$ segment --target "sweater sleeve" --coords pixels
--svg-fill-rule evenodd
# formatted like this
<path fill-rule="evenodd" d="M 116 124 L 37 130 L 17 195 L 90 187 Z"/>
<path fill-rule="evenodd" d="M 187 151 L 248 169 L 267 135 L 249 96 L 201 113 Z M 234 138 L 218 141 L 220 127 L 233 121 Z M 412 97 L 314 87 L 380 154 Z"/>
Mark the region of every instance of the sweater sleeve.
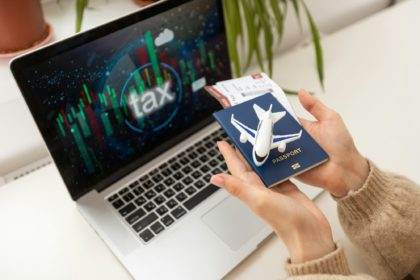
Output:
<path fill-rule="evenodd" d="M 290 262 L 290 259 L 286 264 L 286 269 L 289 275 L 288 280 L 319 280 L 323 279 L 328 280 L 374 280 L 374 278 L 368 275 L 364 275 L 360 274 L 356 275 L 351 275 L 343 248 L 338 245 L 337 246 L 336 250 L 318 259 L 313 260 L 302 263 L 295 264 Z"/>
<path fill-rule="evenodd" d="M 349 238 L 361 252 L 373 275 L 379 279 L 401 279 L 414 271 L 420 262 L 420 187 L 406 178 L 379 170 L 374 164 L 370 162 L 370 173 L 362 188 L 338 200 L 338 213 L 341 224 Z"/>

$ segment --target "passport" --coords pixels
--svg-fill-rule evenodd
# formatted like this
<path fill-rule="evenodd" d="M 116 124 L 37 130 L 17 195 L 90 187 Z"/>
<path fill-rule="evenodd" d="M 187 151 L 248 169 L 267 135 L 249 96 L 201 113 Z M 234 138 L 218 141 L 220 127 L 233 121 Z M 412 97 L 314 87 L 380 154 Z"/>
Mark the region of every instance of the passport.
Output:
<path fill-rule="evenodd" d="M 255 98 L 214 113 L 213 115 L 222 128 L 223 128 L 233 143 L 240 151 L 249 164 L 262 180 L 266 187 L 270 187 L 302 173 L 323 163 L 329 159 L 328 155 L 322 148 L 278 100 L 271 93 L 267 93 Z M 262 137 L 261 127 L 265 125 L 262 120 L 268 116 L 263 114 L 269 111 L 270 107 L 273 121 L 271 138 Z M 260 143 L 268 143 L 269 146 L 265 145 L 269 151 L 263 159 L 257 147 L 261 147 Z"/>

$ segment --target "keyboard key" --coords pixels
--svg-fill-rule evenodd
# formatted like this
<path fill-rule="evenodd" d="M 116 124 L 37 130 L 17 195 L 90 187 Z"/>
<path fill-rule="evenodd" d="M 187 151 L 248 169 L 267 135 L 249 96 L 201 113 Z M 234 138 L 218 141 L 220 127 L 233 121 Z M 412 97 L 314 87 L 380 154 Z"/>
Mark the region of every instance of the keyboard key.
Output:
<path fill-rule="evenodd" d="M 172 187 L 178 192 L 184 188 L 184 185 L 183 184 L 178 182 L 179 183 L 177 183 Z"/>
<path fill-rule="evenodd" d="M 182 204 L 189 210 L 193 209 L 193 208 L 199 204 L 214 193 L 220 189 L 218 187 L 213 185 L 209 185 L 200 191 Z"/>
<path fill-rule="evenodd" d="M 132 189 L 136 188 L 139 184 L 139 182 L 137 181 L 135 181 L 128 186 Z"/>
<path fill-rule="evenodd" d="M 175 193 L 172 189 L 167 189 L 163 194 L 168 198 L 172 197 Z"/>
<path fill-rule="evenodd" d="M 165 169 L 160 172 L 166 177 L 170 176 L 172 173 L 172 171 L 168 168 Z"/>
<path fill-rule="evenodd" d="M 138 222 L 136 223 L 132 226 L 135 231 L 138 232 L 143 230 L 149 225 L 158 219 L 158 216 L 155 214 L 157 213 L 151 213 L 145 217 Z"/>
<path fill-rule="evenodd" d="M 130 224 L 132 224 L 144 216 L 147 213 L 142 209 L 141 208 L 136 210 L 133 213 L 127 216 L 126 221 Z"/>
<path fill-rule="evenodd" d="M 116 209 L 117 209 L 124 205 L 124 202 L 120 199 L 118 199 L 112 203 L 113 207 Z"/>
<path fill-rule="evenodd" d="M 176 194 L 176 199 L 180 202 L 184 201 L 187 197 L 185 194 L 185 193 L 182 192 L 180 193 L 177 195 Z"/>
<path fill-rule="evenodd" d="M 195 168 L 199 167 L 201 164 L 199 161 L 196 160 L 192 162 L 191 165 Z"/>
<path fill-rule="evenodd" d="M 192 183 L 193 181 L 193 179 L 189 176 L 185 177 L 182 181 L 185 185 L 188 185 Z"/>
<path fill-rule="evenodd" d="M 161 206 L 155 211 L 161 216 L 168 212 L 168 210 L 165 206 Z"/>
<path fill-rule="evenodd" d="M 189 163 L 189 159 L 185 158 L 187 157 L 183 157 L 179 160 L 181 164 L 185 165 Z"/>
<path fill-rule="evenodd" d="M 196 179 L 200 178 L 202 175 L 203 174 L 199 171 L 198 170 L 194 171 L 191 175 Z"/>
<path fill-rule="evenodd" d="M 199 189 L 203 188 L 205 185 L 205 184 L 201 179 L 197 181 L 194 183 L 194 186 Z"/>
<path fill-rule="evenodd" d="M 173 199 L 169 200 L 166 204 L 168 207 L 170 209 L 174 208 L 177 204 L 178 206 L 178 203 Z"/>
<path fill-rule="evenodd" d="M 111 202 L 115 201 L 118 197 L 118 194 L 114 194 L 108 198 L 108 201 Z"/>
<path fill-rule="evenodd" d="M 204 162 L 208 161 L 209 158 L 207 157 L 209 156 L 203 155 L 199 158 L 200 161 L 204 163 Z"/>
<path fill-rule="evenodd" d="M 205 142 L 205 146 L 210 149 L 214 147 L 215 145 L 215 144 L 211 142 L 207 142 L 206 144 Z"/>
<path fill-rule="evenodd" d="M 123 195 L 129 191 L 129 189 L 128 188 L 124 188 L 118 192 L 120 193 L 118 194 Z"/>
<path fill-rule="evenodd" d="M 147 179 L 148 181 L 149 175 L 145 174 L 147 175 L 142 176 L 139 180 L 139 182 L 145 182 Z"/>
<path fill-rule="evenodd" d="M 139 186 L 133 189 L 133 193 L 137 196 L 141 195 L 144 191 L 144 189 Z"/>
<path fill-rule="evenodd" d="M 155 234 L 158 234 L 164 230 L 164 228 L 162 224 L 158 222 L 154 223 L 150 228 Z"/>
<path fill-rule="evenodd" d="M 134 200 L 135 203 L 139 206 L 143 205 L 146 201 L 146 200 L 143 196 L 141 197 L 140 197 Z"/>
<path fill-rule="evenodd" d="M 119 212 L 123 217 L 125 216 L 134 210 L 135 210 L 136 207 L 135 206 L 133 203 L 129 203 L 129 204 L 120 209 Z"/>
<path fill-rule="evenodd" d="M 198 156 L 199 155 L 195 152 L 191 152 L 191 154 L 190 152 L 188 156 L 191 160 L 195 160 Z"/>
<path fill-rule="evenodd" d="M 169 215 L 167 215 L 161 219 L 161 222 L 167 227 L 171 225 L 174 221 L 174 219 Z"/>
<path fill-rule="evenodd" d="M 212 149 L 213 150 L 208 151 L 208 154 L 212 157 L 218 154 L 216 150 Z"/>
<path fill-rule="evenodd" d="M 163 182 L 168 186 L 170 186 L 175 183 L 175 182 L 173 178 L 168 178 Z"/>
<path fill-rule="evenodd" d="M 177 172 L 173 175 L 176 180 L 179 180 L 183 178 L 184 176 L 184 174 L 180 172 Z"/>
<path fill-rule="evenodd" d="M 181 165 L 180 164 L 175 162 L 176 163 L 171 164 L 171 168 L 175 171 L 179 170 L 181 167 Z"/>
<path fill-rule="evenodd" d="M 127 194 L 123 196 L 123 199 L 127 202 L 132 201 L 130 200 L 134 199 L 134 195 L 131 193 L 127 193 Z"/>
<path fill-rule="evenodd" d="M 154 190 L 150 190 L 146 192 L 145 195 L 147 199 L 150 199 L 154 197 L 155 195 L 156 197 L 156 192 Z"/>
<path fill-rule="evenodd" d="M 169 162 L 170 163 L 174 163 L 176 160 L 176 158 L 174 157 L 170 159 Z"/>
<path fill-rule="evenodd" d="M 179 206 L 172 211 L 171 212 L 172 215 L 177 219 L 178 219 L 186 213 L 186 210 L 180 206 Z"/>
<path fill-rule="evenodd" d="M 204 173 L 205 173 L 209 171 L 210 169 L 208 166 L 204 165 L 199 169 Z"/>
<path fill-rule="evenodd" d="M 211 176 L 213 175 L 209 174 L 206 174 L 206 176 L 205 174 L 203 178 L 205 182 L 210 182 Z"/>
<path fill-rule="evenodd" d="M 191 195 L 195 193 L 196 191 L 197 190 L 193 187 L 192 186 L 188 187 L 185 191 L 187 194 Z"/>
<path fill-rule="evenodd" d="M 162 204 L 166 199 L 161 195 L 160 195 L 154 199 L 155 203 L 158 205 Z"/>
<path fill-rule="evenodd" d="M 140 238 L 142 238 L 143 241 L 146 242 L 150 241 L 154 236 L 152 232 L 148 229 L 139 234 Z"/>
<path fill-rule="evenodd" d="M 215 168 L 212 170 L 212 174 L 216 174 L 223 173 L 221 169 L 217 168 Z"/>
<path fill-rule="evenodd" d="M 227 163 L 222 163 L 220 166 L 220 167 L 224 172 L 228 170 L 228 168 L 226 164 Z"/>
<path fill-rule="evenodd" d="M 218 165 L 218 161 L 217 161 L 214 159 L 209 162 L 210 166 L 214 167 Z"/>
<path fill-rule="evenodd" d="M 166 189 L 164 185 L 163 184 L 159 184 L 153 189 L 158 193 L 159 193 Z"/>
<path fill-rule="evenodd" d="M 182 169 L 182 170 L 185 174 L 189 174 L 191 171 L 192 173 L 192 171 L 191 167 L 187 166 Z"/>
<path fill-rule="evenodd" d="M 145 209 L 149 212 L 156 208 L 156 206 L 153 202 L 149 201 L 151 202 L 146 203 L 144 206 Z"/>
<path fill-rule="evenodd" d="M 203 147 L 199 147 L 197 150 L 197 152 L 201 154 L 205 152 L 207 150 Z"/>
<path fill-rule="evenodd" d="M 153 181 L 149 180 L 148 180 L 143 183 L 143 187 L 146 189 L 149 189 L 154 186 L 154 185 Z"/>
<path fill-rule="evenodd" d="M 222 155 L 220 153 L 217 157 L 217 158 L 219 161 L 223 161 L 224 159 Z"/>
<path fill-rule="evenodd" d="M 154 182 L 159 183 L 163 178 L 164 177 L 160 174 L 157 174 L 152 177 L 152 178 Z"/>

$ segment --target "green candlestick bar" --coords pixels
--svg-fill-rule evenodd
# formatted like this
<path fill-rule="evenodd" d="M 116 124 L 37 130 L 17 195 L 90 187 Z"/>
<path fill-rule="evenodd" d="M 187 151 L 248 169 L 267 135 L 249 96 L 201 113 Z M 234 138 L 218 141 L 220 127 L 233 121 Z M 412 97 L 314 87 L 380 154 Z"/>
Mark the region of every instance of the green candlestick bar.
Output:
<path fill-rule="evenodd" d="M 143 93 L 145 90 L 145 85 L 143 80 L 140 75 L 138 71 L 135 71 L 134 74 L 134 78 L 137 89 L 137 90 L 139 93 Z"/>
<path fill-rule="evenodd" d="M 85 138 L 90 136 L 91 134 L 90 128 L 89 127 L 87 123 L 85 118 L 83 117 L 82 113 L 78 113 L 80 114 L 77 114 L 77 119 L 81 128 L 83 135 Z"/>
<path fill-rule="evenodd" d="M 191 82 L 194 82 L 195 81 L 195 77 L 196 77 L 195 71 L 192 61 L 188 61 L 187 64 L 189 71 L 190 76 L 191 78 Z"/>
<path fill-rule="evenodd" d="M 65 128 L 64 130 L 63 124 L 60 118 L 58 117 L 57 116 L 56 120 L 60 133 L 62 137 L 65 137 L 66 135 Z M 60 114 L 59 116 L 61 116 Z"/>
<path fill-rule="evenodd" d="M 103 125 L 104 126 L 106 135 L 108 136 L 112 135 L 113 131 L 112 126 L 109 119 L 108 114 L 109 113 L 102 113 L 101 116 L 101 118 Z"/>
<path fill-rule="evenodd" d="M 91 158 L 90 158 L 86 147 L 77 125 L 78 124 L 73 124 L 71 127 L 71 132 L 74 138 L 79 151 L 84 162 L 89 173 L 91 173 L 94 171 L 94 167 Z"/>
<path fill-rule="evenodd" d="M 93 103 L 92 102 L 92 98 L 91 98 L 89 90 L 87 86 L 85 86 L 87 85 L 83 83 L 83 88 L 84 92 L 89 104 Z"/>
<path fill-rule="evenodd" d="M 180 61 L 179 59 L 179 64 L 181 71 L 182 78 L 184 86 L 185 84 L 186 86 L 189 82 L 189 78 L 188 77 L 186 64 L 184 60 L 182 58 Z"/>
<path fill-rule="evenodd" d="M 146 76 L 146 77 L 148 88 L 151 88 L 152 87 L 151 80 L 150 76 L 149 71 L 146 67 L 145 70 L 144 69 Z"/>
<path fill-rule="evenodd" d="M 116 94 L 114 89 L 108 86 L 108 89 L 111 100 L 111 102 L 114 112 L 115 115 L 119 124 L 121 124 L 122 123 L 124 118 L 123 117 L 122 112 L 121 114 L 120 108 L 118 103 Z"/>
<path fill-rule="evenodd" d="M 151 61 L 152 65 L 152 66 L 156 80 L 158 86 L 160 86 L 163 84 L 163 80 L 160 71 L 159 63 L 154 46 L 153 38 L 152 33 L 149 31 L 145 33 L 144 37 L 146 42 L 146 46 L 150 61 Z"/>

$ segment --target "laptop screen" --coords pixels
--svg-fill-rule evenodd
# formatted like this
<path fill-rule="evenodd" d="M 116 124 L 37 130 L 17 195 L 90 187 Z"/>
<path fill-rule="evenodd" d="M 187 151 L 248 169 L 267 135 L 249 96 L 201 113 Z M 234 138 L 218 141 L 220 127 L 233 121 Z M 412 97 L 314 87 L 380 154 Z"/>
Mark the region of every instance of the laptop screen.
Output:
<path fill-rule="evenodd" d="M 67 40 L 18 60 L 12 67 L 20 88 L 58 168 L 73 198 L 76 199 L 93 188 L 101 189 L 116 181 L 210 122 L 212 113 L 219 108 L 217 103 L 204 92 L 204 85 L 231 78 L 221 5 L 217 0 L 196 0 L 191 1 L 169 1 Z"/>

